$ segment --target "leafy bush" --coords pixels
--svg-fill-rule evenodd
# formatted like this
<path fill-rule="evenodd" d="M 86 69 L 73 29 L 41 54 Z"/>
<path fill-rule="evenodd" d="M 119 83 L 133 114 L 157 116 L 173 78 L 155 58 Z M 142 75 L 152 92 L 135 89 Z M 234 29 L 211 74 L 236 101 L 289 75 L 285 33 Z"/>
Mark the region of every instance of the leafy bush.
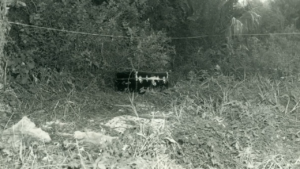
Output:
<path fill-rule="evenodd" d="M 258 38 L 254 37 L 250 37 L 244 40 L 243 43 L 239 42 L 234 42 L 232 46 L 232 53 L 225 62 L 219 63 L 225 72 L 230 72 L 238 77 L 242 77 L 248 74 L 259 74 L 276 79 L 285 77 L 299 73 L 299 64 L 300 62 L 299 57 L 300 51 L 298 47 L 299 45 L 299 39 L 300 37 L 293 34 L 295 32 L 300 32 L 292 26 L 288 26 L 283 33 L 291 33 L 291 35 L 286 35 L 270 34 L 270 37 L 263 39 Z"/>
<path fill-rule="evenodd" d="M 90 1 L 78 1 L 66 0 L 64 1 L 46 0 L 40 1 L 26 1 L 27 7 L 25 16 L 21 17 L 21 22 L 34 26 L 28 27 L 21 25 L 13 25 L 13 29 L 10 33 L 12 38 L 12 42 L 8 44 L 6 50 L 9 54 L 10 63 L 8 67 L 10 74 L 21 78 L 14 78 L 19 82 L 26 83 L 38 75 L 43 76 L 40 68 L 48 68 L 54 71 L 69 71 L 76 74 L 76 76 L 84 77 L 87 75 L 98 76 L 107 72 L 134 68 L 142 70 L 161 70 L 168 69 L 171 55 L 174 51 L 170 45 L 166 35 L 163 31 L 154 32 L 147 20 L 142 20 L 140 16 L 144 8 L 138 8 L 147 4 L 143 3 L 133 3 L 129 0 L 121 1 L 112 0 L 97 6 Z M 21 13 L 17 11 L 10 15 L 11 20 Z M 39 28 L 35 26 L 46 27 L 44 28 Z M 57 29 L 62 31 L 53 30 Z"/>

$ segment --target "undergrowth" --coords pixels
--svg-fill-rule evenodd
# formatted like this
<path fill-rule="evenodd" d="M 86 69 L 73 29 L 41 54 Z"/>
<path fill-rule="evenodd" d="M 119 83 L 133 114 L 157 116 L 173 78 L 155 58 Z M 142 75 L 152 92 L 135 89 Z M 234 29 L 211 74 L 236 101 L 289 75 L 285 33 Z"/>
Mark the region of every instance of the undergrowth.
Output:
<path fill-rule="evenodd" d="M 153 162 L 152 168 L 173 168 L 180 167 L 168 165 L 172 161 L 185 168 L 253 169 L 275 169 L 279 168 L 290 169 L 300 167 L 299 160 L 300 154 L 298 150 L 300 138 L 299 131 L 299 82 L 296 77 L 287 77 L 283 79 L 273 80 L 260 76 L 252 76 L 240 81 L 231 76 L 215 75 L 203 81 L 180 81 L 164 92 L 148 92 L 143 95 L 135 95 L 134 99 L 130 94 L 116 92 L 108 88 L 104 90 L 99 88 L 96 81 L 90 80 L 90 84 L 76 83 L 65 78 L 66 82 L 56 81 L 57 86 L 41 85 L 33 91 L 25 90 L 17 85 L 14 89 L 15 95 L 6 92 L 7 103 L 17 108 L 11 114 L 7 113 L 1 121 L 2 126 L 1 130 L 8 128 L 19 120 L 22 116 L 26 115 L 40 127 L 48 121 L 59 120 L 69 124 L 64 127 L 57 127 L 49 131 L 53 142 L 48 144 L 27 140 L 22 148 L 17 150 L 6 149 L 6 145 L 1 145 L 1 153 L 0 162 L 7 168 L 23 167 L 24 168 L 101 168 L 100 161 L 105 161 L 116 168 L 126 164 L 130 161 L 134 161 L 132 164 Z M 139 123 L 134 130 L 128 130 L 122 136 L 107 128 L 107 133 L 120 138 L 108 145 L 102 146 L 84 145 L 71 138 L 62 137 L 59 133 L 72 133 L 77 130 L 91 129 L 95 131 L 101 131 L 104 127 L 99 124 L 117 116 L 126 115 L 138 116 L 147 113 L 144 109 L 139 108 L 140 104 L 151 105 L 150 111 L 158 111 L 173 112 L 172 117 L 166 121 L 166 126 L 157 131 L 142 127 Z"/>
<path fill-rule="evenodd" d="M 181 107 L 182 118 L 179 123 L 174 128 L 174 136 L 181 145 L 181 150 L 173 154 L 179 163 L 185 164 L 189 168 L 243 168 L 247 169 L 254 168 L 262 169 L 277 168 L 299 168 L 299 152 L 298 150 L 299 132 L 298 128 L 300 124 L 298 120 L 299 116 L 298 81 L 291 77 L 283 80 L 275 81 L 259 76 L 252 77 L 243 81 L 235 81 L 233 77 L 219 76 L 208 79 L 203 83 L 196 83 L 187 85 L 188 82 L 182 82 L 175 87 L 177 91 L 182 91 L 181 101 L 177 107 Z"/>

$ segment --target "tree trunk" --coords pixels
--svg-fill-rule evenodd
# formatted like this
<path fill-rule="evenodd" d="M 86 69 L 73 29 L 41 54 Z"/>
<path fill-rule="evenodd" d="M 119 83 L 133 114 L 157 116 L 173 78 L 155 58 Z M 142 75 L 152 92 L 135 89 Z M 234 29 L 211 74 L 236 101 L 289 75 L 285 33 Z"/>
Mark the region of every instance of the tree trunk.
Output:
<path fill-rule="evenodd" d="M 6 15 L 7 11 L 6 4 L 6 0 L 1 0 L 0 3 L 0 90 L 2 90 L 5 84 L 5 72 L 4 53 L 4 47 L 6 43 L 6 37 L 9 27 L 8 21 Z"/>

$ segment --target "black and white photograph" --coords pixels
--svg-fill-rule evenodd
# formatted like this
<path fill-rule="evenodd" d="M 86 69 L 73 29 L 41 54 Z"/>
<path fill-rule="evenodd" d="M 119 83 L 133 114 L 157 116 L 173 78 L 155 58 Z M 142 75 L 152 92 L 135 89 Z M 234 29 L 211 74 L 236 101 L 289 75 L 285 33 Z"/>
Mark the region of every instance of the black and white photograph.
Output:
<path fill-rule="evenodd" d="M 300 0 L 0 0 L 0 169 L 300 169 Z"/>

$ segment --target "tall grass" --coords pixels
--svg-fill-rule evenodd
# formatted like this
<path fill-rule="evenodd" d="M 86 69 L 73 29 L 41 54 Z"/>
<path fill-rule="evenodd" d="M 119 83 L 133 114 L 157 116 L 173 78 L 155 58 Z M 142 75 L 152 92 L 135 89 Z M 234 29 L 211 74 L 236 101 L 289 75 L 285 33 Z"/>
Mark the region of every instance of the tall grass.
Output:
<path fill-rule="evenodd" d="M 241 168 L 245 169 L 256 168 L 260 169 L 275 168 L 297 168 L 299 159 L 298 146 L 295 141 L 298 140 L 299 135 L 297 131 L 297 127 L 300 123 L 299 119 L 300 83 L 298 78 L 293 76 L 283 79 L 276 80 L 259 75 L 253 75 L 241 80 L 237 80 L 232 76 L 226 76 L 221 75 L 209 78 L 204 82 L 180 82 L 175 87 L 177 92 L 181 93 L 177 99 L 178 106 L 172 104 L 173 110 L 180 110 L 180 120 L 182 125 L 178 125 L 174 131 L 175 138 L 180 142 L 183 142 L 182 146 L 184 157 L 178 157 L 186 159 L 185 163 L 178 158 L 178 162 L 183 163 L 187 166 L 192 164 L 194 168 L 200 167 L 213 168 Z"/>

